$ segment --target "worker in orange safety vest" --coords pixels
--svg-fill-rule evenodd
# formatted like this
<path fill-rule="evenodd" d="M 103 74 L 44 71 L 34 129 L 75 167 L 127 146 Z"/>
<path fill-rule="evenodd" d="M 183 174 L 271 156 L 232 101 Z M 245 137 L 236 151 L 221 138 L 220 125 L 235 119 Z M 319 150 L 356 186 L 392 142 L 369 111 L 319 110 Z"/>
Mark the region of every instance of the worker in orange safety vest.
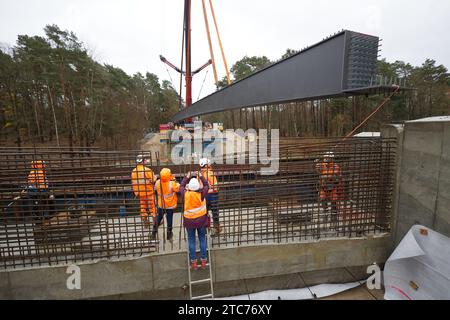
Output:
<path fill-rule="evenodd" d="M 44 161 L 41 160 L 31 161 L 31 169 L 28 175 L 28 179 L 27 179 L 29 187 L 31 188 L 43 190 L 47 190 L 48 188 L 48 183 L 47 178 L 44 171 Z"/>
<path fill-rule="evenodd" d="M 197 269 L 196 243 L 196 234 L 198 234 L 201 263 L 202 268 L 206 268 L 207 258 L 207 247 L 206 238 L 207 228 L 209 221 L 206 203 L 206 197 L 208 193 L 209 187 L 208 181 L 200 174 L 191 172 L 182 180 L 180 188 L 180 193 L 183 197 L 184 201 L 183 208 L 183 224 L 186 229 L 188 237 L 189 259 L 190 257 L 191 268 L 195 270 Z"/>
<path fill-rule="evenodd" d="M 160 172 L 160 179 L 157 180 L 155 184 L 155 192 L 157 196 L 157 222 L 154 224 L 153 229 L 152 237 L 156 238 L 157 231 L 159 226 L 163 220 L 164 214 L 166 214 L 167 226 L 167 239 L 172 241 L 173 235 L 172 231 L 173 223 L 173 215 L 175 208 L 176 210 L 178 200 L 177 193 L 180 189 L 180 185 L 172 174 L 170 169 L 164 167 Z"/>
<path fill-rule="evenodd" d="M 340 166 L 335 162 L 335 156 L 333 152 L 330 151 L 325 153 L 322 161 L 320 162 L 316 159 L 316 169 L 319 175 L 319 196 L 321 205 L 324 211 L 328 211 L 329 206 L 328 205 L 329 201 L 331 204 L 331 221 L 335 223 L 338 219 L 338 215 L 339 203 L 342 197 L 342 193 L 341 182 L 342 174 Z"/>
<path fill-rule="evenodd" d="M 149 215 L 151 215 L 155 221 L 156 213 L 154 188 L 154 185 L 156 178 L 152 170 L 146 166 L 148 163 L 148 159 L 144 155 L 139 154 L 136 159 L 137 166 L 133 170 L 131 174 L 131 180 L 133 191 L 135 196 L 139 198 L 140 206 L 140 215 L 145 227 L 150 228 Z"/>
<path fill-rule="evenodd" d="M 42 219 L 46 218 L 52 215 L 55 211 L 54 195 L 50 192 L 47 178 L 45 170 L 45 161 L 41 160 L 35 160 L 31 162 L 31 169 L 28 175 L 27 180 L 27 187 L 22 191 L 22 195 L 14 199 L 23 197 L 25 194 L 27 199 L 31 200 L 32 204 L 28 204 L 27 207 L 32 211 L 34 215 L 39 217 Z"/>

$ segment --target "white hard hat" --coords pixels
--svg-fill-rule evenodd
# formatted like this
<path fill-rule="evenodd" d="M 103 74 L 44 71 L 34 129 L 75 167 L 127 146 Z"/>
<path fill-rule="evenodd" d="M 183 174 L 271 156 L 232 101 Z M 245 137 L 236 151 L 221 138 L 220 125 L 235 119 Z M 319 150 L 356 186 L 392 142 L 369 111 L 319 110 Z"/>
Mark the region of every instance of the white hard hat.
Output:
<path fill-rule="evenodd" d="M 201 158 L 199 162 L 200 167 L 204 167 L 206 165 L 210 165 L 210 160 L 207 158 Z"/>
<path fill-rule="evenodd" d="M 326 158 L 334 158 L 335 156 L 333 152 L 331 151 L 329 151 L 325 153 L 324 156 Z"/>
<path fill-rule="evenodd" d="M 149 155 L 147 154 L 139 154 L 136 158 L 136 163 L 140 164 L 142 163 L 146 164 L 150 161 L 148 161 Z"/>
<path fill-rule="evenodd" d="M 193 178 L 189 181 L 188 188 L 188 189 L 192 191 L 196 191 L 200 189 L 200 184 L 198 180 L 199 179 Z"/>

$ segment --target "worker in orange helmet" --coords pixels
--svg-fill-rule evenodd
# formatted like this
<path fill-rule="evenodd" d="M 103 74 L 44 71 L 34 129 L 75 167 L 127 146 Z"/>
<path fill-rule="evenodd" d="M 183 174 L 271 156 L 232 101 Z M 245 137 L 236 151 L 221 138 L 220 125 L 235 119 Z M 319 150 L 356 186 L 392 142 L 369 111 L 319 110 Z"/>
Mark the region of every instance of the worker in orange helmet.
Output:
<path fill-rule="evenodd" d="M 55 211 L 54 202 L 54 195 L 50 192 L 47 178 L 45 170 L 45 162 L 42 160 L 35 160 L 31 162 L 31 169 L 28 175 L 27 180 L 28 185 L 26 189 L 22 191 L 22 194 L 26 194 L 27 198 L 32 200 L 33 205 L 29 206 L 35 216 L 41 216 L 42 219 L 50 215 Z"/>
<path fill-rule="evenodd" d="M 325 153 L 321 162 L 316 159 L 316 169 L 319 174 L 319 196 L 321 205 L 324 211 L 327 212 L 329 207 L 328 204 L 330 201 L 331 205 L 331 222 L 337 222 L 338 218 L 338 203 L 341 199 L 342 196 L 341 183 L 342 174 L 340 166 L 335 162 L 335 156 L 333 152 L 330 151 Z"/>
<path fill-rule="evenodd" d="M 208 211 L 212 211 L 213 224 L 216 235 L 220 234 L 221 228 L 219 219 L 218 200 L 219 194 L 218 181 L 211 166 L 211 161 L 206 158 L 202 158 L 199 162 L 201 175 L 207 180 L 210 187 L 208 191 L 207 199 L 206 199 Z"/>
<path fill-rule="evenodd" d="M 131 181 L 133 189 L 135 196 L 139 198 L 140 204 L 140 215 L 145 227 L 148 228 L 150 227 L 149 214 L 155 219 L 156 215 L 155 198 L 154 200 L 154 185 L 156 178 L 152 170 L 146 166 L 148 163 L 148 159 L 143 155 L 141 154 L 137 156 L 136 161 L 137 164 L 135 170 L 134 168 L 131 174 Z"/>
<path fill-rule="evenodd" d="M 157 180 L 155 184 L 155 192 L 157 196 L 157 220 L 153 227 L 152 238 L 156 238 L 158 228 L 162 221 L 165 213 L 166 214 L 167 224 L 167 239 L 172 241 L 173 235 L 172 231 L 173 225 L 173 213 L 177 206 L 178 199 L 177 194 L 180 189 L 180 185 L 172 174 L 170 169 L 164 167 L 160 172 L 160 179 Z"/>

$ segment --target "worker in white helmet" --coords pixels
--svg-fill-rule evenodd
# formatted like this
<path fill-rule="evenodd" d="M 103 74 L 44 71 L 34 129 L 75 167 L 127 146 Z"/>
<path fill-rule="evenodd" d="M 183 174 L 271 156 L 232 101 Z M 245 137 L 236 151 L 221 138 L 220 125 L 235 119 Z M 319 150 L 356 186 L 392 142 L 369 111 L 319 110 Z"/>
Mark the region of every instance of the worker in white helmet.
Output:
<path fill-rule="evenodd" d="M 146 155 L 141 154 L 136 157 L 136 168 L 132 170 L 131 177 L 131 181 L 133 189 L 135 196 L 139 198 L 140 206 L 140 215 L 145 227 L 150 228 L 149 215 L 151 215 L 155 221 L 156 209 L 155 202 L 154 185 L 156 178 L 152 170 L 149 168 L 147 166 L 149 162 Z"/>
<path fill-rule="evenodd" d="M 329 151 L 324 153 L 322 161 L 316 160 L 315 167 L 319 175 L 319 197 L 321 205 L 324 211 L 327 212 L 329 207 L 328 203 L 331 203 L 331 221 L 335 223 L 338 219 L 338 214 L 339 202 L 342 197 L 341 179 L 342 175 L 340 166 L 335 161 L 335 154 L 331 151 Z"/>
<path fill-rule="evenodd" d="M 218 181 L 211 166 L 211 161 L 206 158 L 202 158 L 199 162 L 201 175 L 208 181 L 210 187 L 208 193 L 206 201 L 207 203 L 207 207 L 208 211 L 211 211 L 213 220 L 213 224 L 216 236 L 221 232 L 221 228 L 219 218 L 218 202 L 219 198 L 219 194 Z"/>
<path fill-rule="evenodd" d="M 180 188 L 180 193 L 183 197 L 184 201 L 183 218 L 183 223 L 188 235 L 189 259 L 190 257 L 191 268 L 195 270 L 199 267 L 197 266 L 196 245 L 196 232 L 198 235 L 200 250 L 201 266 L 205 269 L 207 260 L 206 243 L 206 237 L 207 227 L 209 222 L 206 204 L 206 197 L 208 193 L 209 185 L 207 180 L 202 176 L 197 173 L 188 173 L 181 183 Z"/>

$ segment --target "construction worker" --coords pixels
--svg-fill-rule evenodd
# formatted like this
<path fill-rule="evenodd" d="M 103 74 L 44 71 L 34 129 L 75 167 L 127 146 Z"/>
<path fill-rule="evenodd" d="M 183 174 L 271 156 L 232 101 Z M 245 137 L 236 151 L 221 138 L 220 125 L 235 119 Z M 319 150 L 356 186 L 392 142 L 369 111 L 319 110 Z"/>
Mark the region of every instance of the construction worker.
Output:
<path fill-rule="evenodd" d="M 131 179 L 134 195 L 139 198 L 140 204 L 140 215 L 145 227 L 150 228 L 149 213 L 153 218 L 154 221 L 156 216 L 156 211 L 154 195 L 154 183 L 156 182 L 156 178 L 152 170 L 146 166 L 148 163 L 148 159 L 143 155 L 141 154 L 137 156 L 136 161 L 137 166 L 133 170 L 131 174 Z"/>
<path fill-rule="evenodd" d="M 180 193 L 184 198 L 183 210 L 184 226 L 187 230 L 188 238 L 189 256 L 191 264 L 191 268 L 195 270 L 199 267 L 197 266 L 196 247 L 196 232 L 198 235 L 200 247 L 201 267 L 205 269 L 207 260 L 206 243 L 206 234 L 209 221 L 206 205 L 206 197 L 208 193 L 209 187 L 208 181 L 202 176 L 197 173 L 197 174 L 188 173 L 181 183 L 180 189 Z"/>
<path fill-rule="evenodd" d="M 54 204 L 54 195 L 50 192 L 47 177 L 45 171 L 45 161 L 40 160 L 36 160 L 31 162 L 31 169 L 28 175 L 27 180 L 27 188 L 22 191 L 22 194 L 26 195 L 27 198 L 31 200 L 33 204 L 29 207 L 34 215 L 43 218 L 51 215 L 55 211 Z"/>
<path fill-rule="evenodd" d="M 45 162 L 41 160 L 31 161 L 31 169 L 29 173 L 27 181 L 28 183 L 29 188 L 31 188 L 39 190 L 48 190 L 48 183 L 47 178 L 44 171 L 44 166 Z"/>
<path fill-rule="evenodd" d="M 173 213 L 177 206 L 177 199 L 178 201 L 177 193 L 180 189 L 180 184 L 176 182 L 175 178 L 172 174 L 170 169 L 164 167 L 160 172 L 160 179 L 157 180 L 155 184 L 155 192 L 157 195 L 157 223 L 154 224 L 153 229 L 152 237 L 156 238 L 157 231 L 159 226 L 163 220 L 164 214 L 166 214 L 167 224 L 167 239 L 172 241 L 173 235 L 172 231 L 173 221 Z"/>
<path fill-rule="evenodd" d="M 207 209 L 212 212 L 213 223 L 215 234 L 220 234 L 221 230 L 219 219 L 218 200 L 219 195 L 218 192 L 218 187 L 217 178 L 214 173 L 212 169 L 210 160 L 206 158 L 202 158 L 199 162 L 201 170 L 200 169 L 201 174 L 208 182 L 210 187 L 208 193 L 206 201 L 207 201 Z"/>
<path fill-rule="evenodd" d="M 326 213 L 328 210 L 328 203 L 331 202 L 331 222 L 337 222 L 338 216 L 338 201 L 340 200 L 342 191 L 340 187 L 341 183 L 341 179 L 342 175 L 340 166 L 335 162 L 335 156 L 333 152 L 329 151 L 324 154 L 322 161 L 316 160 L 315 168 L 319 174 L 319 195 L 321 206 Z"/>

